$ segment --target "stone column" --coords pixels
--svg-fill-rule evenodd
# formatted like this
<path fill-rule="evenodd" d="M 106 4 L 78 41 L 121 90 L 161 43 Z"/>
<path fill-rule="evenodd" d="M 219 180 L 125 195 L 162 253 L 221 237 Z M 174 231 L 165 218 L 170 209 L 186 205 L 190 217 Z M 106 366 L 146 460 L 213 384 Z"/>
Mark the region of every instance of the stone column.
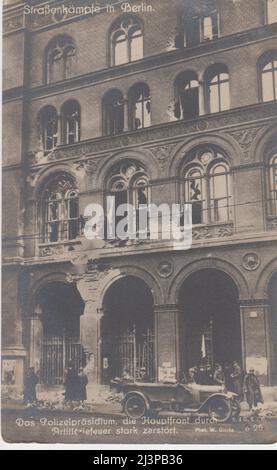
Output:
<path fill-rule="evenodd" d="M 206 110 L 205 95 L 205 85 L 204 81 L 200 81 L 199 84 L 199 115 L 202 116 L 206 114 Z"/>
<path fill-rule="evenodd" d="M 35 368 L 36 372 L 40 370 L 41 354 L 41 346 L 43 338 L 42 315 L 42 310 L 39 305 L 35 308 L 33 316 L 29 319 L 30 337 L 30 349 L 29 362 L 29 366 Z"/>
<path fill-rule="evenodd" d="M 157 381 L 161 382 L 166 381 L 168 376 L 169 381 L 178 379 L 180 372 L 179 334 L 179 315 L 180 313 L 177 305 L 156 305 L 154 309 L 155 315 L 155 327 L 156 349 L 156 369 Z"/>
<path fill-rule="evenodd" d="M 250 368 L 254 368 L 259 374 L 262 385 L 268 385 L 269 381 L 271 364 L 270 363 L 271 358 L 270 351 L 270 332 L 269 328 L 270 314 L 270 307 L 268 301 L 265 299 L 256 300 L 252 299 L 250 300 L 243 300 L 240 307 L 241 311 L 242 339 L 243 353 L 244 367 L 248 372 Z"/>
<path fill-rule="evenodd" d="M 128 98 L 125 97 L 124 100 L 124 132 L 128 132 L 129 130 L 129 107 Z"/>
<path fill-rule="evenodd" d="M 62 115 L 60 114 L 58 114 L 57 119 L 57 146 L 62 145 L 63 143 L 63 137 L 62 120 Z"/>

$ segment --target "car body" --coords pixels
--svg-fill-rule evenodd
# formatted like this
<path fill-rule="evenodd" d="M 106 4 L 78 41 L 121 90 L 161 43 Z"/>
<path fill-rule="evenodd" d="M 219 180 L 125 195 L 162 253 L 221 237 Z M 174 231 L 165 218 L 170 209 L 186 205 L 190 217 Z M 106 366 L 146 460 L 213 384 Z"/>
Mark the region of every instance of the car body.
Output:
<path fill-rule="evenodd" d="M 150 415 L 163 411 L 173 411 L 187 413 L 192 413 L 207 414 L 217 422 L 223 423 L 240 414 L 240 405 L 237 394 L 225 391 L 223 387 L 217 386 L 213 386 L 199 385 L 195 383 L 188 384 L 172 383 L 145 383 L 135 382 L 113 381 L 110 386 L 118 392 L 123 393 L 124 397 L 122 403 L 125 414 L 130 418 L 139 419 L 146 415 Z"/>

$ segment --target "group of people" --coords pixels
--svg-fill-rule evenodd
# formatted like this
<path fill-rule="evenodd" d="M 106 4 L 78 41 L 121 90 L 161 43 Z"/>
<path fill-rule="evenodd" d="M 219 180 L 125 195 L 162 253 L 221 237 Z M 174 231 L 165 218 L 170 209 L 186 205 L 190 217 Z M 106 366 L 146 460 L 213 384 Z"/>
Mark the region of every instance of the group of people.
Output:
<path fill-rule="evenodd" d="M 68 368 L 65 374 L 64 385 L 65 390 L 64 392 L 65 402 L 77 402 L 84 403 L 87 399 L 87 392 L 88 378 L 84 371 L 83 367 L 79 369 L 79 373 L 72 364 L 69 364 Z"/>
<path fill-rule="evenodd" d="M 264 403 L 259 379 L 253 368 L 246 374 L 238 362 L 226 363 L 223 365 L 217 364 L 214 369 L 211 365 L 205 365 L 203 364 L 190 368 L 187 375 L 184 373 L 181 381 L 184 384 L 195 383 L 201 385 L 218 385 L 223 387 L 228 391 L 232 392 L 238 395 L 240 401 L 243 401 L 245 396 L 250 409 L 251 410 L 257 407 L 259 403 Z"/>
<path fill-rule="evenodd" d="M 87 399 L 87 391 L 88 379 L 85 373 L 83 368 L 80 368 L 78 372 L 70 362 L 68 368 L 65 373 L 64 382 L 64 389 L 65 387 L 64 396 L 65 402 L 75 402 L 84 403 Z M 37 393 L 36 389 L 39 382 L 39 377 L 34 368 L 32 367 L 28 369 L 28 370 L 25 376 L 24 389 L 24 401 L 27 405 L 34 404 L 37 400 Z"/>

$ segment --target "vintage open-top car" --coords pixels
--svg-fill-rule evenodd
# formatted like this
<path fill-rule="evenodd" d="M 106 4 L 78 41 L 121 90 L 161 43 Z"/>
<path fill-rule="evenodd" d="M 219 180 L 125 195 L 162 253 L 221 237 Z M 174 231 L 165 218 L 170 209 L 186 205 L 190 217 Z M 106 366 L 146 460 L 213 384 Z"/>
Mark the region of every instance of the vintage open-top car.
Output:
<path fill-rule="evenodd" d="M 147 415 L 152 415 L 162 411 L 172 411 L 188 413 L 206 414 L 215 421 L 219 423 L 223 423 L 240 414 L 240 404 L 237 395 L 231 392 L 225 392 L 224 388 L 219 386 L 213 386 L 199 385 L 195 383 L 187 384 L 178 384 L 149 383 L 113 381 L 110 385 L 118 392 L 123 393 L 124 397 L 122 402 L 124 411 L 127 416 L 134 419 L 139 419 Z"/>

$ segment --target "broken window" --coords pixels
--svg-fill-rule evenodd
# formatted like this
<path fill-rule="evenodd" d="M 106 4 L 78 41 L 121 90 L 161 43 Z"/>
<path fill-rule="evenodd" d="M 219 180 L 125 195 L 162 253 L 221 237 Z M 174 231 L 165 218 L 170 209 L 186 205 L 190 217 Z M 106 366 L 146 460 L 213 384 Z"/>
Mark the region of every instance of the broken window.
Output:
<path fill-rule="evenodd" d="M 44 206 L 43 210 L 44 216 L 43 239 L 44 243 L 55 242 L 62 240 L 75 240 L 79 233 L 79 209 L 78 192 L 72 177 L 65 175 L 58 175 L 47 187 L 43 195 Z"/>
<path fill-rule="evenodd" d="M 175 117 L 178 119 L 192 119 L 199 116 L 199 84 L 197 75 L 193 72 L 187 72 L 179 76 L 176 82 L 176 88 L 177 96 L 175 108 Z"/>
<path fill-rule="evenodd" d="M 151 103 L 149 87 L 145 84 L 138 84 L 133 87 L 130 91 L 129 95 L 130 111 L 130 115 L 131 129 L 136 130 L 148 127 L 151 125 Z"/>
<path fill-rule="evenodd" d="M 262 101 L 267 102 L 277 100 L 277 53 L 271 53 L 270 61 L 265 64 L 262 70 Z"/>
<path fill-rule="evenodd" d="M 71 100 L 64 104 L 62 109 L 63 131 L 63 143 L 68 144 L 73 144 L 80 141 L 80 107 L 79 103 L 74 100 Z"/>
<path fill-rule="evenodd" d="M 104 126 L 104 133 L 107 135 L 117 135 L 123 133 L 124 129 L 124 101 L 123 96 L 121 92 L 117 90 L 112 90 L 105 95 L 103 102 Z"/>
<path fill-rule="evenodd" d="M 203 223 L 203 204 L 204 200 L 203 189 L 203 176 L 202 171 L 198 168 L 193 168 L 188 171 L 185 177 L 185 194 L 186 192 L 185 199 L 186 203 L 192 204 L 192 224 L 194 225 Z"/>
<path fill-rule="evenodd" d="M 193 151 L 192 154 L 187 156 L 188 162 L 184 170 L 184 203 L 192 205 L 192 221 L 193 225 L 208 223 L 213 223 L 228 222 L 232 217 L 232 202 L 231 179 L 229 166 L 225 158 L 220 151 L 214 148 L 205 148 L 201 147 Z"/>
<path fill-rule="evenodd" d="M 205 1 L 201 0 L 197 0 L 193 2 L 188 2 L 183 12 L 182 28 L 182 32 L 176 39 L 176 47 L 189 47 L 200 44 L 202 42 L 214 40 L 219 37 L 219 15 L 216 1 L 212 0 Z"/>
<path fill-rule="evenodd" d="M 43 147 L 45 152 L 49 152 L 53 150 L 57 146 L 58 140 L 58 119 L 57 112 L 55 108 L 51 106 L 46 106 L 48 107 L 43 108 L 40 114 L 40 122 L 42 138 Z"/>

